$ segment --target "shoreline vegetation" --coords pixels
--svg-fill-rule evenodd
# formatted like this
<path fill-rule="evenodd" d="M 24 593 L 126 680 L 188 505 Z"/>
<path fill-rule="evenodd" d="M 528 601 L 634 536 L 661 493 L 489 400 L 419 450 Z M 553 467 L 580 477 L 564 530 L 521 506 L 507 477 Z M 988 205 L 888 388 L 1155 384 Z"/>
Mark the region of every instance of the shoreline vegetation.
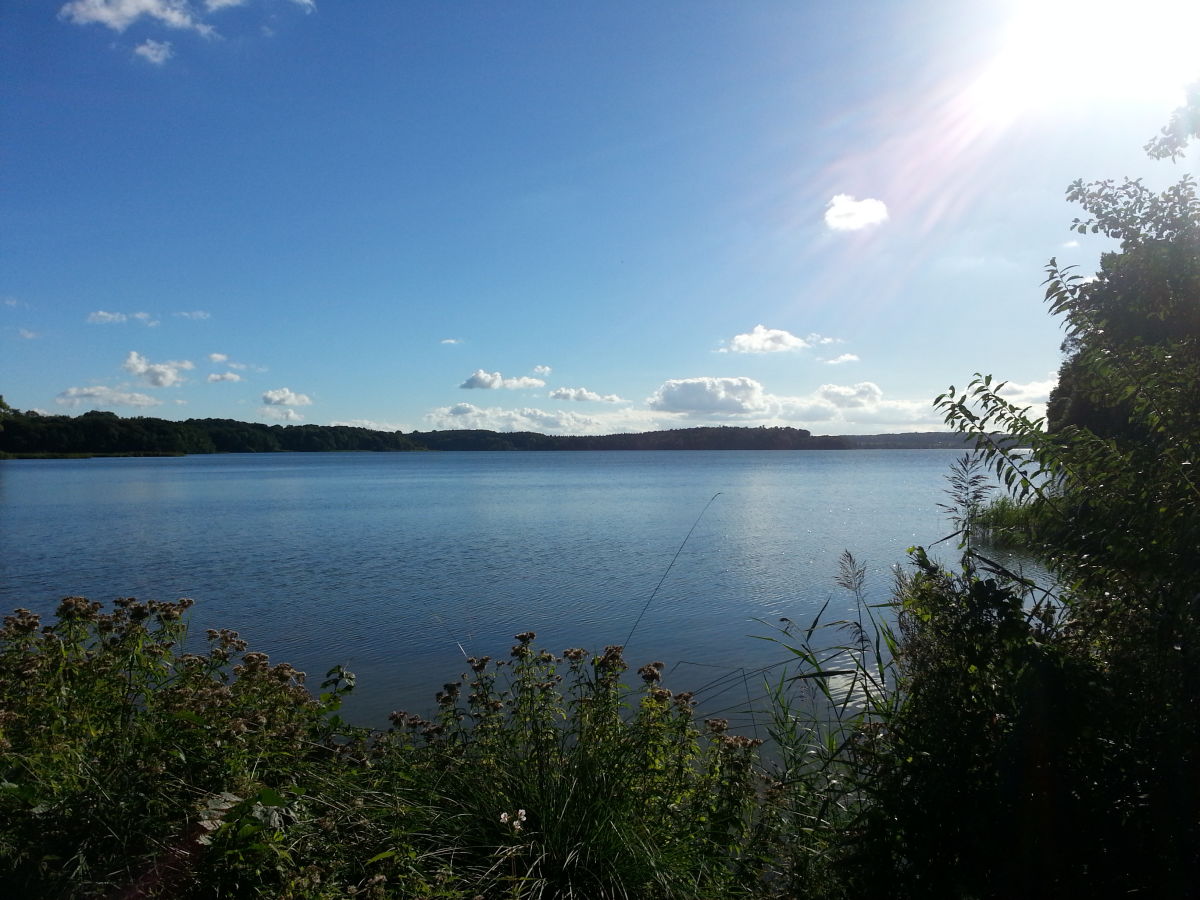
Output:
<path fill-rule="evenodd" d="M 870 435 L 817 436 L 804 429 L 785 427 L 700 427 L 638 433 L 591 436 L 562 436 L 525 432 L 499 432 L 484 430 L 455 430 L 405 433 L 378 431 L 352 426 L 272 425 L 224 419 L 191 419 L 180 422 L 149 417 L 122 417 L 110 412 L 88 412 L 75 417 L 43 415 L 32 411 L 5 410 L 0 435 L 0 459 L 184 456 L 194 454 L 280 452 L 546 451 L 765 450 L 946 449 L 967 449 L 971 442 L 953 431 Z"/>

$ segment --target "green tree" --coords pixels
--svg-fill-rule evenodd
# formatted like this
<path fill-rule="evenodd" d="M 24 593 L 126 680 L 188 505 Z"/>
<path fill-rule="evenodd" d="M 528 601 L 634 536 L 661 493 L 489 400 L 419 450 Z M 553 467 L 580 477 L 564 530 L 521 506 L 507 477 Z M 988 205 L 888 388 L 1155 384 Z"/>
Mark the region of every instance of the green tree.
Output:
<path fill-rule="evenodd" d="M 1120 240 L 1120 249 L 1105 256 L 1095 281 L 1049 262 L 1045 293 L 1052 312 L 1064 319 L 1069 356 L 1051 414 L 1053 430 L 1004 398 L 1003 383 L 979 374 L 963 392 L 952 387 L 935 401 L 951 427 L 970 438 L 1015 497 L 1034 510 L 1032 546 L 1059 579 L 1049 591 L 1032 591 L 979 554 L 967 553 L 957 574 L 917 554 L 917 571 L 899 585 L 899 686 L 902 703 L 886 724 L 857 859 L 881 878 L 861 886 L 867 894 L 994 897 L 1055 891 L 1092 895 L 1186 896 L 1193 891 L 1200 868 L 1200 487 L 1194 468 L 1200 456 L 1200 222 L 1195 180 L 1188 176 L 1157 194 L 1137 181 L 1074 183 L 1067 192 L 1087 213 L 1071 227 Z M 1196 133 L 1195 119 L 1178 113 L 1157 156 L 1176 156 Z"/>

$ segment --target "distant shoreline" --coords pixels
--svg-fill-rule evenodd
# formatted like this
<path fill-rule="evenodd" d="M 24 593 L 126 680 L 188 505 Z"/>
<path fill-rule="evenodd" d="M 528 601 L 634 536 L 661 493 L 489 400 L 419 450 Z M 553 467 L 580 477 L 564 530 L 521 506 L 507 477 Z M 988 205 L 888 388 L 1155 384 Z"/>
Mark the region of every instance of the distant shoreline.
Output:
<path fill-rule="evenodd" d="M 175 421 L 146 417 L 122 417 L 110 412 L 91 412 L 76 416 L 51 416 L 12 410 L 0 422 L 0 458 L 21 459 L 206 455 L 219 453 L 489 451 L 615 451 L 744 450 L 764 451 L 893 449 L 972 449 L 973 440 L 955 432 L 922 432 L 863 435 L 814 435 L 804 429 L 785 427 L 707 426 L 610 435 L 549 435 L 532 432 L 499 432 L 487 430 L 456 430 L 402 433 L 348 426 L 272 425 L 224 419 L 193 419 Z"/>

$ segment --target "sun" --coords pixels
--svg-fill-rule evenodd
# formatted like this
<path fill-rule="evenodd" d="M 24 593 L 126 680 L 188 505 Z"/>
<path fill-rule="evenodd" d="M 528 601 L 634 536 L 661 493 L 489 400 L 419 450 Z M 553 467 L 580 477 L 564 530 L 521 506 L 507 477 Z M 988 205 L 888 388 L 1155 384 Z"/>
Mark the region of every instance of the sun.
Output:
<path fill-rule="evenodd" d="M 1006 124 L 1027 111 L 1056 108 L 1065 103 L 1096 105 L 1107 101 L 1142 102 L 1167 109 L 1182 103 L 1184 86 L 1200 77 L 1200 0 L 1015 0 L 1013 13 L 1003 33 L 998 50 L 969 89 L 972 105 L 993 124 Z"/>

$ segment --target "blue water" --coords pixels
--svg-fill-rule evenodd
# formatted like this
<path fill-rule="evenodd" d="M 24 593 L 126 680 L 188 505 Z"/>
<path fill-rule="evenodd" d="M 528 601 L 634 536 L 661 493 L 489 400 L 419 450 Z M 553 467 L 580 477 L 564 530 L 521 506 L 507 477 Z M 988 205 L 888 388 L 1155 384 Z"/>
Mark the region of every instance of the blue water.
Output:
<path fill-rule="evenodd" d="M 801 452 L 603 452 L 219 455 L 156 459 L 0 461 L 0 607 L 50 612 L 62 596 L 195 599 L 192 628 L 233 627 L 256 648 L 309 672 L 311 681 L 339 662 L 360 676 L 347 718 L 380 725 L 392 709 L 428 711 L 434 691 L 461 671 L 464 654 L 506 656 L 515 632 L 533 629 L 548 650 L 622 643 L 704 507 L 718 491 L 654 598 L 629 645 L 630 661 L 664 660 L 672 669 L 667 685 L 693 689 L 724 673 L 779 660 L 779 647 L 756 639 L 783 615 L 804 622 L 830 597 L 832 612 L 845 611 L 851 599 L 833 584 L 839 553 L 848 548 L 869 568 L 868 590 L 875 601 L 887 599 L 893 565 L 904 563 L 906 547 L 934 542 L 949 530 L 939 504 L 953 451 L 809 451 Z"/>

